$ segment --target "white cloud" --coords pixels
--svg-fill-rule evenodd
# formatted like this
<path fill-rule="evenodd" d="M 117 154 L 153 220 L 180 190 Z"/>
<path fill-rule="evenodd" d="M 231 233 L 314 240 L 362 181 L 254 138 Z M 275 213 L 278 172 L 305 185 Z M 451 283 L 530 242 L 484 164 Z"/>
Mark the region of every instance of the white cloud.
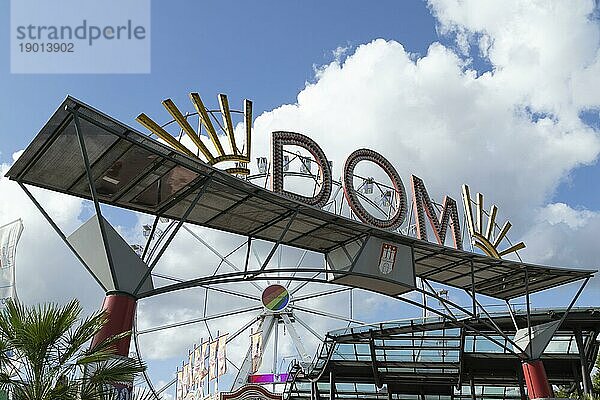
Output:
<path fill-rule="evenodd" d="M 535 223 L 523 238 L 529 247 L 527 257 L 542 263 L 564 266 L 597 268 L 597 239 L 600 234 L 600 212 L 587 210 L 576 210 L 562 203 L 553 203 L 540 208 L 536 214 Z"/>
<path fill-rule="evenodd" d="M 562 118 L 577 119 L 577 115 L 569 113 L 580 107 L 598 107 L 600 96 L 597 91 L 598 83 L 599 60 L 598 45 L 600 38 L 598 19 L 594 14 L 596 3 L 592 0 L 585 0 L 569 2 L 553 1 L 528 1 L 512 0 L 500 2 L 469 0 L 429 0 L 429 4 L 444 33 L 457 33 L 460 40 L 465 33 L 475 36 L 479 35 L 489 47 L 481 46 L 482 53 L 487 55 L 495 71 L 495 79 L 503 84 L 503 91 L 520 97 L 537 109 L 560 113 Z"/>
<path fill-rule="evenodd" d="M 458 199 L 461 183 L 470 183 L 472 190 L 481 191 L 500 205 L 503 212 L 520 222 L 527 220 L 532 209 L 542 204 L 571 170 L 580 165 L 594 162 L 600 148 L 600 141 L 596 132 L 576 119 L 562 117 L 578 112 L 575 104 L 557 106 L 556 119 L 542 118 L 534 122 L 525 110 L 524 97 L 505 89 L 505 80 L 492 72 L 477 77 L 475 72 L 466 68 L 464 60 L 451 50 L 439 44 L 432 44 L 426 56 L 414 61 L 398 42 L 378 40 L 361 46 L 342 63 L 334 62 L 321 69 L 314 84 L 310 84 L 299 94 L 297 103 L 282 106 L 257 118 L 254 124 L 257 138 L 256 155 L 268 154 L 268 140 L 273 130 L 292 130 L 304 133 L 315 139 L 334 163 L 337 176 L 345 159 L 355 148 L 368 147 L 380 152 L 394 164 L 407 185 L 411 172 L 421 177 L 438 199 L 445 192 Z M 531 96 L 539 95 L 533 88 Z"/>
<path fill-rule="evenodd" d="M 347 46 L 338 46 L 334 51 L 333 49 L 332 54 L 334 58 L 337 62 L 340 62 L 347 54 L 351 48 L 349 45 Z"/>
<path fill-rule="evenodd" d="M 0 167 L 0 192 L 1 196 L 0 207 L 0 226 L 21 217 L 24 225 L 24 230 L 17 248 L 16 273 L 17 288 L 19 299 L 29 304 L 48 301 L 64 302 L 73 297 L 79 298 L 87 312 L 96 311 L 101 304 L 102 292 L 84 268 L 71 253 L 37 209 L 17 184 L 4 177 L 9 166 L 3 163 Z M 82 221 L 78 219 L 84 208 L 82 201 L 44 190 L 32 188 L 31 191 L 59 226 L 70 234 Z M 21 152 L 14 154 L 13 159 L 17 159 Z"/>
<path fill-rule="evenodd" d="M 576 210 L 563 203 L 552 203 L 539 210 L 537 221 L 543 223 L 547 222 L 551 225 L 561 224 L 566 224 L 570 229 L 575 230 L 585 227 L 594 219 L 598 217 L 598 213 L 584 209 L 580 210 Z"/>

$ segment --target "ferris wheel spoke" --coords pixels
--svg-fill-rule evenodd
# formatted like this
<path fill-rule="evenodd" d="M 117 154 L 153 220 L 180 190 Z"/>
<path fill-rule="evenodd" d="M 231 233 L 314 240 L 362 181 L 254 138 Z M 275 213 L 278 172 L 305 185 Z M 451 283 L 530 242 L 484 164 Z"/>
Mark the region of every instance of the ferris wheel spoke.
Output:
<path fill-rule="evenodd" d="M 298 354 L 302 359 L 302 360 L 306 362 L 310 362 L 311 357 L 309 356 L 303 343 L 295 328 L 287 314 L 282 314 L 281 316 L 287 329 L 289 333 L 295 348 L 296 348 Z"/>
<path fill-rule="evenodd" d="M 136 356 L 139 362 L 142 363 L 142 355 L 140 350 L 139 341 L 139 337 L 137 333 L 137 324 L 138 316 L 137 311 L 134 316 L 132 330 L 132 334 L 134 343 L 135 351 Z M 155 397 L 159 397 L 150 378 L 147 369 L 146 369 L 141 373 L 148 386 L 150 390 Z"/>
<path fill-rule="evenodd" d="M 160 245 L 165 239 L 170 231 L 172 229 L 176 226 L 177 222 L 172 220 L 169 224 L 156 239 L 151 249 L 149 249 L 146 255 L 146 259 L 145 260 L 147 264 L 150 264 L 153 260 L 155 252 L 159 249 Z"/>
<path fill-rule="evenodd" d="M 150 245 L 154 237 L 159 220 L 160 219 L 158 215 L 156 215 L 145 245 L 143 250 L 142 252 L 141 259 L 143 260 L 145 259 L 149 249 L 150 249 Z"/>
<path fill-rule="evenodd" d="M 282 267 L 283 248 L 283 246 L 279 246 L 278 249 L 278 258 L 277 263 L 278 269 Z M 277 276 L 277 283 L 281 283 L 280 281 L 281 277 L 281 273 L 282 272 L 278 271 Z"/>
<path fill-rule="evenodd" d="M 239 367 L 228 357 L 226 357 L 226 361 L 234 367 L 238 372 L 240 371 L 240 367 Z"/>
<path fill-rule="evenodd" d="M 339 288 L 333 289 L 326 291 L 309 294 L 304 296 L 300 296 L 292 299 L 291 301 L 292 303 L 300 301 L 303 301 L 319 297 L 345 292 L 352 290 L 353 289 L 349 288 L 343 287 L 345 288 Z"/>
<path fill-rule="evenodd" d="M 228 253 L 222 257 L 224 258 L 222 259 L 227 259 L 247 244 L 247 241 L 245 241 L 241 243 Z M 239 270 L 239 267 L 238 268 Z"/>
<path fill-rule="evenodd" d="M 154 277 L 156 277 L 174 282 L 176 282 L 180 283 L 185 282 L 185 280 L 180 278 L 175 277 L 170 275 L 164 274 L 162 273 L 152 272 L 151 276 Z"/>
<path fill-rule="evenodd" d="M 204 324 L 206 328 L 209 335 L 209 337 L 212 341 L 213 335 L 209 326 L 208 322 L 206 321 L 204 321 Z"/>
<path fill-rule="evenodd" d="M 223 293 L 248 299 L 258 301 L 260 301 L 260 297 L 247 294 L 229 289 L 225 289 L 206 285 L 208 286 L 199 286 L 205 289 Z M 185 280 L 167 275 L 157 273 L 153 273 L 152 275 L 160 278 L 169 280 L 180 283 L 185 282 Z"/>
<path fill-rule="evenodd" d="M 140 335 L 159 331 L 174 328 L 208 321 L 244 313 L 261 310 L 263 306 L 258 306 L 254 307 L 250 307 L 216 314 L 204 317 L 197 318 L 189 320 L 160 326 L 138 331 L 138 335 Z"/>
<path fill-rule="evenodd" d="M 324 271 L 320 271 L 310 277 L 309 279 L 303 282 L 297 286 L 293 289 L 289 291 L 291 296 L 292 295 L 293 295 L 310 283 L 311 283 L 312 280 L 316 278 L 320 275 L 326 272 Z"/>
<path fill-rule="evenodd" d="M 166 384 L 155 393 L 158 395 L 159 395 L 167 389 L 169 388 L 176 383 L 177 378 L 174 378 Z"/>
<path fill-rule="evenodd" d="M 297 315 L 294 315 L 294 319 L 310 333 L 323 343 L 325 339 L 325 338 L 314 330 L 312 327 L 301 318 Z"/>
<path fill-rule="evenodd" d="M 285 150 L 283 150 L 284 153 L 288 153 L 294 155 L 294 157 L 289 161 L 290 163 L 296 159 L 297 158 L 298 158 L 305 170 L 309 171 L 309 172 L 301 174 L 301 176 L 306 176 L 311 178 L 315 182 L 315 186 L 319 185 L 320 184 L 317 176 L 314 174 L 310 172 L 310 167 L 311 162 L 310 159 L 304 157 L 299 153 L 295 153 Z"/>
<path fill-rule="evenodd" d="M 297 322 L 302 326 L 310 333 L 317 338 L 320 342 L 325 342 L 325 338 L 321 335 L 316 332 L 312 327 L 301 318 L 296 315 L 294 317 Z M 334 353 L 338 354 L 340 356 L 345 359 L 347 358 L 346 356 L 334 349 Z"/>
<path fill-rule="evenodd" d="M 296 264 L 296 269 L 298 269 L 299 268 L 308 252 L 308 250 L 303 250 L 303 251 L 300 258 Z M 291 277 L 286 283 L 285 288 L 286 286 L 286 290 L 290 286 L 293 280 L 293 279 L 296 275 L 296 271 L 294 271 Z"/>
<path fill-rule="evenodd" d="M 379 183 L 375 182 L 375 185 L 381 194 L 381 198 L 384 199 L 386 195 L 385 194 L 381 188 Z M 390 197 L 390 202 L 389 209 L 387 213 L 387 217 L 389 218 L 392 210 L 392 200 Z M 383 185 L 385 188 L 389 188 L 387 186 Z M 386 214 L 385 211 L 384 214 Z M 393 193 L 395 193 L 394 191 Z"/>
<path fill-rule="evenodd" d="M 304 312 L 312 314 L 339 320 L 349 322 L 355 323 L 360 325 L 364 325 L 365 323 L 361 321 L 355 320 L 351 318 L 340 315 L 318 310 L 311 309 L 309 308 L 296 305 L 289 306 L 293 309 Z"/>
<path fill-rule="evenodd" d="M 259 266 L 263 265 L 263 262 L 261 261 L 257 251 L 253 246 L 252 251 L 252 252 Z M 271 284 L 269 280 L 266 281 L 267 285 L 269 285 Z"/>
<path fill-rule="evenodd" d="M 203 312 L 203 317 L 206 317 L 207 315 L 208 299 L 208 295 L 209 291 L 205 289 L 204 293 Z M 204 323 L 204 327 L 205 326 L 210 339 L 212 340 L 213 339 L 213 335 L 209 325 L 207 321 L 205 319 Z"/>
<path fill-rule="evenodd" d="M 226 343 L 228 343 L 236 338 L 253 325 L 259 320 L 259 317 L 254 317 L 250 320 L 240 328 L 234 333 L 233 334 L 228 336 Z"/>
<path fill-rule="evenodd" d="M 252 251 L 253 255 L 259 266 L 262 265 L 262 261 L 261 261 L 257 252 L 255 248 L 252 248 Z"/>
<path fill-rule="evenodd" d="M 221 259 L 221 262 L 227 264 L 231 268 L 237 272 L 241 272 L 242 270 L 234 264 L 224 256 L 212 246 L 208 243 L 192 230 L 188 227 L 184 225 L 184 229 L 189 233 L 197 240 L 207 247 L 211 252 Z M 255 282 L 250 282 L 254 287 L 258 289 L 258 290 L 262 294 L 263 288 Z"/>
<path fill-rule="evenodd" d="M 359 192 L 357 192 L 357 195 L 363 199 L 372 206 L 374 207 L 380 212 L 384 215 L 386 215 L 386 211 L 381 208 L 380 206 L 363 194 Z"/>
<path fill-rule="evenodd" d="M 334 205 L 337 197 L 342 188 L 342 185 L 336 185 L 337 187 L 336 191 L 335 191 L 331 197 L 332 200 L 327 203 L 324 208 L 325 209 L 328 211 L 330 211 L 332 205 Z M 336 184 L 337 184 L 337 182 L 333 183 Z"/>
<path fill-rule="evenodd" d="M 258 301 L 260 301 L 260 297 L 250 295 L 229 289 L 225 289 L 219 288 L 212 286 L 206 287 L 207 290 L 210 290 L 223 293 L 248 299 Z"/>

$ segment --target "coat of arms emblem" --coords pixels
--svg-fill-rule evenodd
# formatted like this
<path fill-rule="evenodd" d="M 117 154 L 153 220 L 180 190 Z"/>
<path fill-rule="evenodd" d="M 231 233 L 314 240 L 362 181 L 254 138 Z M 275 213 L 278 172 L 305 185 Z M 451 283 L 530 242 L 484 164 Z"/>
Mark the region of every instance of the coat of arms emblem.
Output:
<path fill-rule="evenodd" d="M 379 269 L 382 274 L 386 275 L 392 272 L 395 262 L 397 251 L 397 246 L 387 243 L 383 243 L 381 249 L 381 253 L 378 265 Z"/>

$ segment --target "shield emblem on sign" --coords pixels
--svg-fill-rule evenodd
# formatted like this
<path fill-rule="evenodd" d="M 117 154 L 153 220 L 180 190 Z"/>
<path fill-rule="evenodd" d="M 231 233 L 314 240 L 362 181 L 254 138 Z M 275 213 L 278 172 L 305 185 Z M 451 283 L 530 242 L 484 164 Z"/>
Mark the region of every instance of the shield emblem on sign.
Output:
<path fill-rule="evenodd" d="M 397 251 L 397 246 L 387 243 L 383 243 L 381 248 L 381 252 L 379 261 L 378 266 L 380 271 L 383 275 L 387 275 L 392 272 L 395 262 Z"/>

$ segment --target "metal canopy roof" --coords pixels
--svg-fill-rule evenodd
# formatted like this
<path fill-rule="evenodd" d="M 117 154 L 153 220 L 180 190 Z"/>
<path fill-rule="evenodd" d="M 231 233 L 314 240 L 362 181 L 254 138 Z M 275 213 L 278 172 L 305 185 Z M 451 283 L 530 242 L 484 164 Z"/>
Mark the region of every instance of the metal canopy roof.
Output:
<path fill-rule="evenodd" d="M 469 381 L 472 376 L 476 386 L 497 387 L 494 395 L 484 391 L 483 395 L 478 393 L 477 398 L 510 398 L 509 391 L 498 391 L 498 388 L 517 388 L 524 377 L 519 377 L 521 360 L 478 334 L 470 326 L 492 333 L 479 319 L 465 318 L 466 326 L 438 317 L 382 323 L 342 329 L 329 332 L 311 366 L 305 370 L 297 364 L 291 368 L 293 379 L 287 383 L 283 399 L 311 399 L 311 382 L 315 382 L 319 398 L 329 398 L 332 379 L 335 386 L 335 398 L 404 399 L 416 394 L 432 398 L 440 396 L 469 398 Z M 600 327 L 600 308 L 578 308 L 569 312 L 542 357 L 550 381 L 554 384 L 570 384 L 580 380 L 581 358 L 575 336 L 581 335 L 586 354 L 585 358 L 589 372 L 593 367 L 600 343 L 596 341 Z M 534 310 L 530 318 L 538 324 L 560 319 L 566 310 Z M 492 315 L 495 324 L 508 334 L 515 334 L 513 322 L 508 313 Z M 527 323 L 526 313 L 516 313 L 515 318 L 520 327 Z M 512 393 L 520 399 L 518 389 Z"/>
<path fill-rule="evenodd" d="M 410 246 L 413 250 L 416 276 L 470 291 L 473 283 L 477 293 L 503 299 L 518 297 L 526 293 L 525 283 L 526 271 L 529 277 L 529 292 L 535 292 L 592 276 L 594 271 L 548 267 L 492 258 L 439 245 L 383 230 L 294 201 L 235 177 L 176 151 L 120 122 L 71 97 L 67 97 L 6 175 L 12 180 L 91 200 L 84 162 L 76 133 L 73 112 L 77 113 L 97 193 L 102 203 L 173 219 L 181 219 L 196 197 L 202 195 L 185 220 L 189 223 L 322 253 L 327 252 L 349 242 L 370 236 Z M 470 279 L 474 271 L 474 282 Z"/>

